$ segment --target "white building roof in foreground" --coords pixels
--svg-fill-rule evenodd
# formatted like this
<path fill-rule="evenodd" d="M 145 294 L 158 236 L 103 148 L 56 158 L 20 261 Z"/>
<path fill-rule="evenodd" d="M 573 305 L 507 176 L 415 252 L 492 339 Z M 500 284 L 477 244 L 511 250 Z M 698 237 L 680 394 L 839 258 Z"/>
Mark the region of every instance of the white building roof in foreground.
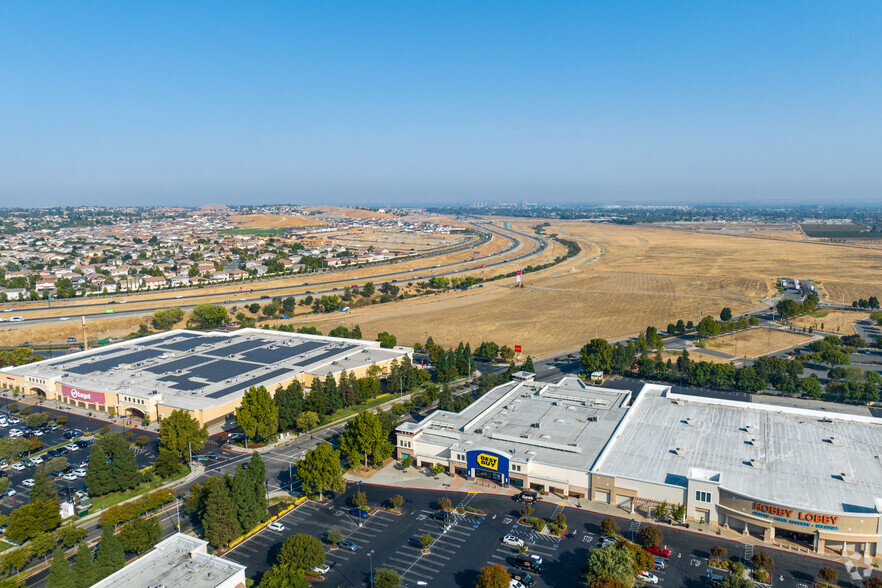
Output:
<path fill-rule="evenodd" d="M 197 588 L 230 588 L 245 584 L 245 566 L 226 559 L 209 555 L 206 550 L 207 542 L 181 533 L 176 533 L 158 544 L 148 553 L 92 586 L 92 588 L 114 588 L 119 587 L 146 588 L 150 587 L 174 588 L 178 587 Z"/>
<path fill-rule="evenodd" d="M 436 411 L 419 423 L 403 423 L 397 430 L 404 433 L 420 433 L 420 442 L 438 445 L 440 455 L 449 456 L 448 450 L 468 451 L 475 448 L 490 449 L 508 454 L 513 461 L 530 461 L 586 471 L 590 468 L 625 413 L 630 392 L 587 385 L 576 378 L 567 377 L 555 384 L 526 381 L 503 384 L 491 390 L 459 413 Z"/>
<path fill-rule="evenodd" d="M 143 398 L 160 394 L 162 404 L 176 408 L 195 410 L 223 404 L 241 398 L 248 387 L 262 385 L 271 390 L 279 383 L 305 373 L 323 376 L 401 357 L 413 352 L 411 348 L 382 349 L 379 342 L 255 329 L 242 329 L 232 332 L 206 332 L 176 330 L 112 344 L 100 348 L 2 370 L 7 373 L 55 381 L 76 388 L 105 392 L 120 393 Z"/>
<path fill-rule="evenodd" d="M 618 477 L 685 487 L 689 476 L 718 480 L 721 488 L 753 499 L 828 513 L 876 513 L 876 498 L 882 496 L 882 419 L 870 417 L 672 394 L 669 387 L 646 384 L 593 471 Z"/>

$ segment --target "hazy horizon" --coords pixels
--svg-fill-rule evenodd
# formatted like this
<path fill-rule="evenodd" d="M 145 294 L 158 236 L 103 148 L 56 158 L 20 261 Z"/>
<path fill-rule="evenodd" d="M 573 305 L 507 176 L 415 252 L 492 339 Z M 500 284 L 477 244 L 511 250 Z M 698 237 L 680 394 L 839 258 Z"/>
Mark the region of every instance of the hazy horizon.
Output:
<path fill-rule="evenodd" d="M 260 203 L 438 206 L 525 200 L 542 204 L 671 204 L 872 206 L 882 201 L 882 44 L 882 4 L 782 3 L 480 3 L 374 5 L 352 2 L 325 4 L 195 2 L 122 5 L 106 2 L 62 4 L 37 2 L 0 5 L 0 207 L 105 206 L 188 206 Z"/>

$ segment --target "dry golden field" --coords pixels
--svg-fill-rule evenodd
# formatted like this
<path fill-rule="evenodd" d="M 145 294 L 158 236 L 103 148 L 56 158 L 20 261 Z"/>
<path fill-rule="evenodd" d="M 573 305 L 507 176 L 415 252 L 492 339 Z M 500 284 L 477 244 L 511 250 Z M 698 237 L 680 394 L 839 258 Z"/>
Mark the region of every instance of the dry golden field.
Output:
<path fill-rule="evenodd" d="M 239 228 L 254 229 L 283 228 L 325 225 L 321 220 L 311 216 L 281 215 L 254 214 L 250 215 L 233 215 L 229 217 L 229 220 L 240 224 Z"/>
<path fill-rule="evenodd" d="M 82 341 L 82 326 L 80 320 L 72 319 L 64 322 L 41 324 L 33 324 L 23 323 L 15 328 L 4 327 L 0 329 L 0 346 L 15 346 L 26 342 L 41 343 L 56 343 L 63 342 L 70 337 L 75 337 L 78 341 Z M 140 323 L 149 322 L 145 317 L 119 317 L 110 319 L 102 317 L 94 319 L 86 319 L 87 336 L 90 341 L 110 337 L 120 337 L 137 330 Z"/>
<path fill-rule="evenodd" d="M 690 349 L 688 351 L 690 361 L 703 361 L 713 363 L 729 364 L 738 366 L 743 362 L 729 358 L 725 358 L 714 355 L 703 353 L 700 350 Z M 670 359 L 675 364 L 680 355 L 676 353 L 665 352 L 663 356 L 665 360 Z"/>
<path fill-rule="evenodd" d="M 817 316 L 807 315 L 795 318 L 789 321 L 791 325 L 801 328 L 811 328 L 841 335 L 852 335 L 856 333 L 853 327 L 854 323 L 869 317 L 869 313 L 856 311 L 822 310 L 813 314 Z"/>
<path fill-rule="evenodd" d="M 751 359 L 768 353 L 803 344 L 816 338 L 798 333 L 778 329 L 758 328 L 735 333 L 718 336 L 705 340 L 708 347 L 714 350 L 729 354 L 733 356 Z"/>
<path fill-rule="evenodd" d="M 316 206 L 305 209 L 309 212 L 318 212 L 324 214 L 343 216 L 350 218 L 357 219 L 373 218 L 374 219 L 389 219 L 396 218 L 395 215 L 368 210 L 331 206 Z"/>

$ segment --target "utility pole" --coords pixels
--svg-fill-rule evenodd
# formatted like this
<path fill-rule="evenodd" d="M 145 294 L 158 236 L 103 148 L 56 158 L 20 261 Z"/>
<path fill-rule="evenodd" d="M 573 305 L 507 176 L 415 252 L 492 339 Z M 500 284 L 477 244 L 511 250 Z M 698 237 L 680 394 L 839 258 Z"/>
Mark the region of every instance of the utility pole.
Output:
<path fill-rule="evenodd" d="M 192 465 L 192 454 L 191 443 L 192 442 L 188 441 L 188 447 L 189 461 Z"/>
<path fill-rule="evenodd" d="M 82 330 L 82 334 L 84 346 L 84 350 L 88 351 L 88 342 L 86 334 L 86 327 L 85 316 L 81 316 Z"/>

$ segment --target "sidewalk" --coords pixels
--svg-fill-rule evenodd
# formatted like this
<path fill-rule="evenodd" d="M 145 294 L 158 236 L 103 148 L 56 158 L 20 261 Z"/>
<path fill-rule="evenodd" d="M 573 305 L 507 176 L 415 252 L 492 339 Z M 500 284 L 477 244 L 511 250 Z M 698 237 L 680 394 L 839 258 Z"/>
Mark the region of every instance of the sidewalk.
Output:
<path fill-rule="evenodd" d="M 831 553 L 815 553 L 805 548 L 794 546 L 788 542 L 767 543 L 755 537 L 730 529 L 711 524 L 700 525 L 690 521 L 688 530 L 684 525 L 664 523 L 636 511 L 632 513 L 617 506 L 583 499 L 567 498 L 554 494 L 540 495 L 540 502 L 561 505 L 623 520 L 635 520 L 641 523 L 713 537 L 772 550 L 794 553 L 818 559 L 836 562 L 844 565 L 871 568 L 875 557 L 845 557 Z M 343 477 L 349 482 L 362 482 L 366 484 L 425 490 L 471 492 L 508 496 L 519 494 L 521 490 L 513 486 L 506 488 L 488 481 L 477 479 L 470 481 L 460 476 L 451 476 L 446 473 L 435 475 L 413 468 L 404 471 L 398 462 L 393 461 L 368 478 L 364 478 L 347 473 Z"/>

